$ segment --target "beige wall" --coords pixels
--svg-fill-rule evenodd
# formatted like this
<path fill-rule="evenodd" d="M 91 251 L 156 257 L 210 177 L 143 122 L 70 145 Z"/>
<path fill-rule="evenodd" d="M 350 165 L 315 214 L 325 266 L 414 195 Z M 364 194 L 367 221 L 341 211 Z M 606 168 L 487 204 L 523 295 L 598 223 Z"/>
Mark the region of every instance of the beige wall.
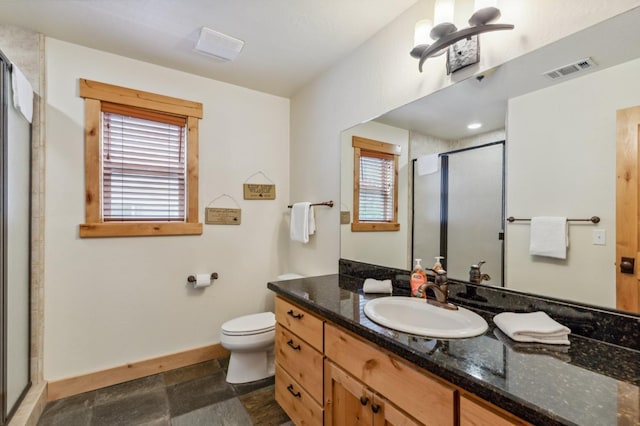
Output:
<path fill-rule="evenodd" d="M 573 218 L 586 218 L 596 215 L 602 219 L 598 225 L 572 223 L 569 227 L 570 242 L 566 261 L 528 255 L 529 225 L 518 223 L 508 225 L 506 234 L 507 276 L 506 283 L 511 288 L 615 308 L 615 280 L 616 110 L 640 104 L 640 59 L 625 64 L 592 73 L 558 85 L 510 100 L 508 109 L 507 178 L 507 215 L 517 217 L 546 216 L 565 216 Z M 597 229 L 606 231 L 606 245 L 592 245 L 592 232 Z"/>
<path fill-rule="evenodd" d="M 45 379 L 55 380 L 219 342 L 220 325 L 235 316 L 273 309 L 273 293 L 266 288 L 267 282 L 281 272 L 288 213 L 289 103 L 286 99 L 47 38 L 46 43 L 47 85 L 47 143 L 45 337 Z M 199 213 L 203 222 L 205 206 L 222 194 L 230 194 L 242 208 L 242 223 L 238 226 L 205 225 L 202 236 L 79 239 L 77 226 L 84 222 L 84 102 L 78 95 L 79 77 L 186 99 L 203 103 L 204 117 L 200 123 Z M 250 176 L 261 170 L 276 184 L 277 199 L 272 201 L 244 201 L 241 187 Z M 185 285 L 188 274 L 219 272 L 219 277 L 210 288 L 195 290 Z M 236 207 L 234 202 L 224 198 L 215 202 L 216 207 Z M 262 176 L 256 176 L 250 182 L 268 183 Z"/>
<path fill-rule="evenodd" d="M 355 51 L 296 94 L 291 101 L 291 199 L 340 199 L 340 132 L 399 106 L 433 92 L 452 83 L 451 79 L 446 76 L 443 57 L 427 60 L 423 74 L 417 71 L 417 61 L 408 55 L 413 43 L 413 29 L 416 22 L 431 13 L 433 1 L 420 1 Z M 502 11 L 502 21 L 514 24 L 515 30 L 508 32 L 497 32 L 482 35 L 481 64 L 457 72 L 454 78 L 459 80 L 512 59 L 640 4 L 637 0 L 621 0 L 613 2 L 574 0 L 560 2 L 549 0 L 512 0 L 497 2 Z M 335 273 L 340 251 L 339 209 L 328 209 L 317 216 L 319 233 L 314 244 L 301 248 L 289 246 L 289 267 L 305 274 Z"/>

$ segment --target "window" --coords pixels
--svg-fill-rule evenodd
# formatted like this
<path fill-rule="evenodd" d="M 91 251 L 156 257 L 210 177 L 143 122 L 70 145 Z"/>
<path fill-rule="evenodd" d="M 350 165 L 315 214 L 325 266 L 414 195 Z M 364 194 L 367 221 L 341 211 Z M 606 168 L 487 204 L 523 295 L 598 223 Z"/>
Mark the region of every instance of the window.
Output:
<path fill-rule="evenodd" d="M 401 228 L 398 219 L 398 186 L 397 182 L 398 174 L 398 156 L 400 152 L 400 146 L 364 138 L 353 136 L 352 143 L 354 150 L 354 219 L 351 227 L 353 231 L 397 231 Z"/>
<path fill-rule="evenodd" d="M 86 187 L 85 224 L 80 224 L 80 237 L 92 237 L 171 235 L 196 235 L 202 233 L 202 224 L 198 222 L 198 119 L 202 117 L 202 104 L 82 79 L 80 83 L 80 96 L 85 98 L 85 183 Z"/>

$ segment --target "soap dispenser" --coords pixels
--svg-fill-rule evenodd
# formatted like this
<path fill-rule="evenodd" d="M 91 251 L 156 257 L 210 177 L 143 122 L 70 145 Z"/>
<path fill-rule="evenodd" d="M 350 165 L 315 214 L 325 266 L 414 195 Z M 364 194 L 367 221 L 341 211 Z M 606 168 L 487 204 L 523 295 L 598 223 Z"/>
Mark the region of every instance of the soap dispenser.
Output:
<path fill-rule="evenodd" d="M 444 270 L 444 268 L 442 264 L 441 265 L 441 260 L 445 258 L 442 256 L 436 256 L 435 259 L 436 261 L 432 269 L 435 273 L 436 272 Z"/>
<path fill-rule="evenodd" d="M 411 273 L 410 279 L 411 291 L 411 296 L 415 297 L 424 298 L 426 297 L 423 285 L 427 283 L 427 277 L 426 273 L 424 269 L 421 265 L 421 259 L 415 259 L 415 265 Z"/>

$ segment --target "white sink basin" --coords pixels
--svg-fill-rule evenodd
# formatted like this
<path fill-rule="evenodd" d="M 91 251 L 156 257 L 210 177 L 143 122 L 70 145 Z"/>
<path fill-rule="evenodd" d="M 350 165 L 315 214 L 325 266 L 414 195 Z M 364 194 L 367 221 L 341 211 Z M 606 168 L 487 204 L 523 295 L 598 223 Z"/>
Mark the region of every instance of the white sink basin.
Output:
<path fill-rule="evenodd" d="M 479 315 L 467 309 L 461 307 L 457 310 L 450 310 L 429 304 L 423 299 L 411 297 L 391 296 L 377 298 L 370 301 L 365 305 L 364 310 L 366 316 L 375 322 L 386 327 L 411 334 L 437 338 L 461 338 L 477 336 L 484 333 L 488 327 L 487 322 Z"/>

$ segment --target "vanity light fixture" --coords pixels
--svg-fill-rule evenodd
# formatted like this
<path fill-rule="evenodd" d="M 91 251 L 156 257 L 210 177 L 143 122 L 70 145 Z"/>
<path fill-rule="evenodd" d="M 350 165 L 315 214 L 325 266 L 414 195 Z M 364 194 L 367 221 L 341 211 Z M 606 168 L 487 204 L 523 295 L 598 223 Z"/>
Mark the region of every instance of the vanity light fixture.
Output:
<path fill-rule="evenodd" d="M 417 22 L 415 34 L 415 47 L 411 50 L 410 55 L 419 60 L 419 71 L 422 72 L 423 64 L 428 58 L 440 55 L 446 51 L 448 52 L 448 61 L 447 68 L 449 74 L 465 66 L 478 62 L 479 58 L 477 35 L 487 32 L 513 29 L 515 25 L 507 24 L 488 24 L 501 16 L 500 9 L 487 3 L 496 3 L 489 0 L 475 0 L 475 11 L 468 21 L 470 26 L 459 30 L 452 22 L 453 18 L 453 0 L 436 0 L 434 17 L 437 24 L 427 32 L 428 21 L 424 20 Z M 423 43 L 427 36 L 420 36 L 428 33 L 434 44 Z M 471 51 L 471 57 L 458 59 L 456 64 L 456 56 L 468 56 L 467 50 Z M 438 21 L 443 18 L 448 19 L 440 22 Z M 461 41 L 462 45 L 456 46 Z"/>

